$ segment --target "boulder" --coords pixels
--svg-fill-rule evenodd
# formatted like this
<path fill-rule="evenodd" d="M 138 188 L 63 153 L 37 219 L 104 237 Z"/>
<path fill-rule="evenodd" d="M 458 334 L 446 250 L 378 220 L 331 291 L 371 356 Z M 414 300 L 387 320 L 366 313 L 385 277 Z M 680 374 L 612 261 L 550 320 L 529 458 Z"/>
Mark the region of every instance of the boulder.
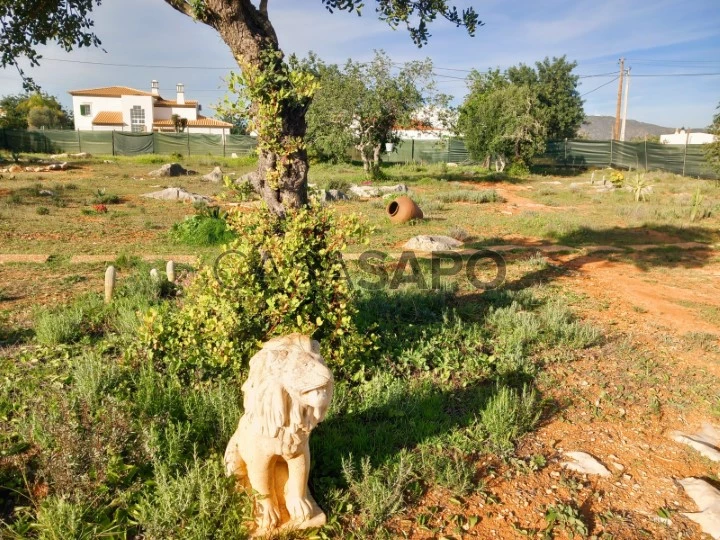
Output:
<path fill-rule="evenodd" d="M 7 172 L 14 173 L 22 172 L 23 170 L 21 166 L 17 165 L 11 165 L 7 170 Z"/>
<path fill-rule="evenodd" d="M 178 163 L 170 163 L 164 165 L 159 169 L 156 170 L 149 173 L 149 176 L 158 177 L 171 177 L 198 174 L 195 171 L 187 170 Z"/>
<path fill-rule="evenodd" d="M 205 196 L 189 192 L 181 188 L 169 187 L 162 190 L 141 195 L 141 197 L 170 201 L 210 202 L 211 201 L 210 197 Z"/>
<path fill-rule="evenodd" d="M 223 173 L 222 169 L 217 165 L 211 172 L 203 176 L 203 179 L 215 183 L 219 183 L 223 181 Z"/>
<path fill-rule="evenodd" d="M 38 194 L 41 196 L 48 196 L 52 197 L 56 195 L 55 194 L 54 192 L 50 190 L 42 189 L 43 190 L 39 190 Z"/>
<path fill-rule="evenodd" d="M 370 186 L 362 185 L 364 186 L 353 185 L 349 188 L 350 192 L 359 197 L 364 198 L 369 198 L 378 197 L 384 194 L 391 193 L 407 193 L 409 188 L 404 184 L 399 184 L 392 186 Z"/>
<path fill-rule="evenodd" d="M 447 251 L 452 250 L 461 246 L 462 242 L 447 236 L 421 235 L 409 239 L 410 240 L 403 245 L 404 249 L 430 252 L 437 251 Z"/>

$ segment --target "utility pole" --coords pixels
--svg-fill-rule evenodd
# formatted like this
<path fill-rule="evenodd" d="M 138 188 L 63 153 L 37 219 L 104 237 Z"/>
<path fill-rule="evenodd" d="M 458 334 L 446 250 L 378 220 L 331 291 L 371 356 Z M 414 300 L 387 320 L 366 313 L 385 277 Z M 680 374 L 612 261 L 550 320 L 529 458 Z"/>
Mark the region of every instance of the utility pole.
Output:
<path fill-rule="evenodd" d="M 620 69 L 618 91 L 617 97 L 616 114 L 614 127 L 613 132 L 613 139 L 618 140 L 620 132 L 620 118 L 621 112 L 622 92 L 623 88 L 624 66 L 624 58 L 620 58 L 619 62 L 620 64 Z"/>
<path fill-rule="evenodd" d="M 620 141 L 625 141 L 625 132 L 627 116 L 628 103 L 628 99 L 630 80 L 630 72 L 631 68 L 627 68 L 625 90 L 623 101 L 623 105 L 622 122 L 620 134 Z"/>

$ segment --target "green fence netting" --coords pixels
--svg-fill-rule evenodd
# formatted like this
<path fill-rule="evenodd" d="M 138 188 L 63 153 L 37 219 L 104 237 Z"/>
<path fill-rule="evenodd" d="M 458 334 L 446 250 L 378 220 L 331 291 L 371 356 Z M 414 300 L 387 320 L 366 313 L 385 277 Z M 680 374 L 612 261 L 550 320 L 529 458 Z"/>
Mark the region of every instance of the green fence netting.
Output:
<path fill-rule="evenodd" d="M 256 139 L 246 135 L 227 135 L 224 141 L 221 135 L 190 133 L 149 133 L 139 134 L 126 132 L 50 130 L 36 131 L 0 129 L 0 148 L 16 152 L 44 153 L 79 152 L 102 154 L 136 155 L 145 153 L 190 155 L 245 156 L 253 153 L 256 147 Z M 558 167 L 613 167 L 667 171 L 688 176 L 707 178 L 720 178 L 710 168 L 705 159 L 702 145 L 672 145 L 643 142 L 568 140 L 549 142 L 544 154 L 536 158 L 535 165 Z M 441 162 L 463 163 L 471 160 L 463 140 L 458 137 L 433 141 L 405 139 L 394 146 L 393 151 L 383 155 L 383 161 L 391 163 L 420 162 L 436 163 Z M 348 152 L 352 159 L 360 160 L 357 150 L 353 149 Z"/>
<path fill-rule="evenodd" d="M 154 138 L 152 133 L 134 133 L 112 132 L 112 142 L 115 155 L 135 155 L 153 153 L 154 145 Z"/>
<path fill-rule="evenodd" d="M 244 156 L 254 153 L 256 146 L 256 138 L 246 135 L 227 135 L 225 143 L 225 155 L 229 157 L 234 153 L 239 156 Z"/>

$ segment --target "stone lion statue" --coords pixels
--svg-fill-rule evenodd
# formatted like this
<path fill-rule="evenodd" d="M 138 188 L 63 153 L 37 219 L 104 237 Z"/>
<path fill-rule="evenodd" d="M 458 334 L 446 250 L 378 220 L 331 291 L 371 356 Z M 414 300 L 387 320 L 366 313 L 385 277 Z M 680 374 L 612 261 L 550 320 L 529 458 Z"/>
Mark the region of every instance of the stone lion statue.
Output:
<path fill-rule="evenodd" d="M 228 444 L 225 454 L 226 474 L 235 476 L 242 485 L 257 492 L 255 516 L 259 534 L 278 528 L 303 528 L 323 526 L 327 518 L 311 496 L 307 487 L 310 463 L 308 440 L 310 433 L 325 417 L 333 392 L 333 377 L 319 352 L 319 343 L 299 333 L 269 340 L 250 361 L 249 375 L 242 387 L 244 395 L 244 413 L 234 434 Z"/>

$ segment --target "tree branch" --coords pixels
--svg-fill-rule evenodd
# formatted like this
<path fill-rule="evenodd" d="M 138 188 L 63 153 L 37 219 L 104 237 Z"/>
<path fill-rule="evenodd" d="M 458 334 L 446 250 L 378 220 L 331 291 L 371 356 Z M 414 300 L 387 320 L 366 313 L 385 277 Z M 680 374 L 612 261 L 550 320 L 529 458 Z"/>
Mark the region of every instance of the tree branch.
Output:
<path fill-rule="evenodd" d="M 259 10 L 261 14 L 265 15 L 267 18 L 268 14 L 268 7 L 267 9 L 268 4 L 268 0 L 260 0 Z"/>
<path fill-rule="evenodd" d="M 194 19 L 194 14 L 192 6 L 187 1 L 183 0 L 165 0 L 165 2 L 179 12 Z"/>

